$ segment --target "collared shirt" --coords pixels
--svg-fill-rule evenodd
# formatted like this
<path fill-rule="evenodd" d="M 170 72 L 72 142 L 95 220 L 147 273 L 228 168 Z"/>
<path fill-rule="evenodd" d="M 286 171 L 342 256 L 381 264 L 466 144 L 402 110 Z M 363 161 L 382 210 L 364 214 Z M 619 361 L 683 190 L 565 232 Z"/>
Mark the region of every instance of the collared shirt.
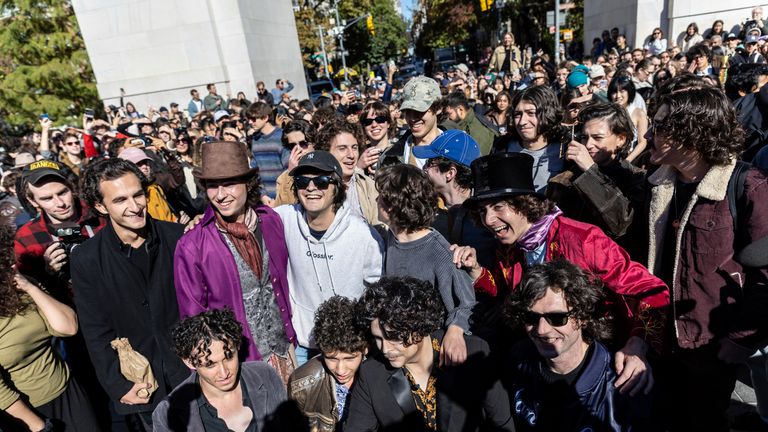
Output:
<path fill-rule="evenodd" d="M 201 390 L 197 399 L 200 416 L 206 432 L 229 432 L 230 430 L 227 426 L 224 420 L 219 417 L 217 409 L 209 402 Z M 251 402 L 246 385 L 240 377 L 240 387 L 242 390 L 243 406 L 250 410 Z M 257 424 L 254 416 L 244 432 L 257 432 Z M 196 384 L 199 389 L 199 377 L 196 377 Z"/>
<path fill-rule="evenodd" d="M 432 338 L 432 346 L 435 358 L 432 371 L 427 384 L 426 389 L 422 389 L 410 372 L 407 368 L 403 367 L 403 371 L 411 386 L 411 390 L 414 401 L 418 411 L 422 414 L 425 424 L 430 430 L 437 430 L 437 394 L 436 383 L 437 379 L 435 373 L 439 359 L 440 343 L 436 338 Z"/>

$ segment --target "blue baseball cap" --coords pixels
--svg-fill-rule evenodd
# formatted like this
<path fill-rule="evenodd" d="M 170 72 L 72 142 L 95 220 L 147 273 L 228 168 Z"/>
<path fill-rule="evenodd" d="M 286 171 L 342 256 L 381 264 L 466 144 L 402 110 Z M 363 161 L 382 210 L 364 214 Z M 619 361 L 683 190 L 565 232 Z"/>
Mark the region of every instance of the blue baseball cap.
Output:
<path fill-rule="evenodd" d="M 423 159 L 427 159 L 439 157 L 443 157 L 469 168 L 472 162 L 476 159 L 481 156 L 477 142 L 471 136 L 465 132 L 460 130 L 447 130 L 434 139 L 429 146 L 417 146 L 413 148 L 413 155 L 418 158 Z"/>

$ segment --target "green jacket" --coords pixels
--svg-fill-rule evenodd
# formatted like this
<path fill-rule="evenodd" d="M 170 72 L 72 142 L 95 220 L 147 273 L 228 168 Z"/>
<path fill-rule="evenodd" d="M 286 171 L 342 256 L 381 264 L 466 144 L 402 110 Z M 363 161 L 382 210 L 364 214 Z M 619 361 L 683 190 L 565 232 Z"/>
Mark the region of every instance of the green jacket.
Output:
<path fill-rule="evenodd" d="M 494 140 L 497 136 L 496 132 L 484 125 L 478 117 L 475 114 L 474 110 L 470 108 L 467 112 L 467 114 L 465 118 L 457 123 L 457 129 L 465 131 L 476 140 L 482 155 L 488 155 L 491 151 Z"/>

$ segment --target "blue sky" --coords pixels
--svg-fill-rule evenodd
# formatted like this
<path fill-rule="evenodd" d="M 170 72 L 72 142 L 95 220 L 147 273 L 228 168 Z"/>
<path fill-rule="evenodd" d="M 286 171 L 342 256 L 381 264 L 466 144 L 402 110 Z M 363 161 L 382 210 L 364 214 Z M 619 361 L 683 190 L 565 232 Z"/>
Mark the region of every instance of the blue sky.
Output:
<path fill-rule="evenodd" d="M 417 0 L 401 0 L 402 13 L 403 13 L 404 18 L 410 20 L 412 17 L 412 13 L 413 9 L 415 9 L 417 2 Z"/>

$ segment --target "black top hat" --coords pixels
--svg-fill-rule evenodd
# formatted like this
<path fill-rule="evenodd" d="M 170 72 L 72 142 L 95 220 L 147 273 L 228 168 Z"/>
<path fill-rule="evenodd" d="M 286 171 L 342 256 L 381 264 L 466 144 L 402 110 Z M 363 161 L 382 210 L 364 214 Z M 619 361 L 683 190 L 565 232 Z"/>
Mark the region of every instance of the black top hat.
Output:
<path fill-rule="evenodd" d="M 533 166 L 534 160 L 532 156 L 522 153 L 499 153 L 481 157 L 472 162 L 471 167 L 474 180 L 474 188 L 472 197 L 465 201 L 464 206 L 474 207 L 481 201 L 489 199 L 528 194 L 543 196 L 536 192 L 533 181 Z"/>

